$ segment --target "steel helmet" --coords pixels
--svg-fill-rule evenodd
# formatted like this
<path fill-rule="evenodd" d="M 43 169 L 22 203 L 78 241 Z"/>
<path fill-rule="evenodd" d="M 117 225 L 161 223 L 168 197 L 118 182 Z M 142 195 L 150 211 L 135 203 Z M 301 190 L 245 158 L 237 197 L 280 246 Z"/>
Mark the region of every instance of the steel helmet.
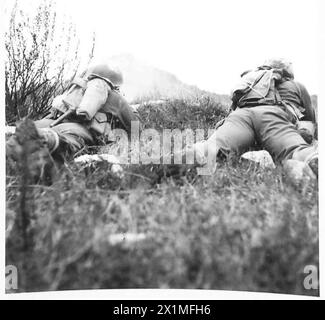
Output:
<path fill-rule="evenodd" d="M 104 64 L 96 64 L 98 65 L 91 66 L 87 71 L 88 76 L 96 76 L 102 78 L 114 87 L 117 87 L 123 84 L 123 78 L 122 74 L 119 70 L 110 68 L 108 65 Z"/>
<path fill-rule="evenodd" d="M 263 66 L 267 66 L 272 68 L 279 69 L 283 70 L 284 74 L 284 76 L 290 78 L 290 79 L 294 79 L 294 75 L 291 62 L 283 58 L 271 58 L 273 59 L 269 59 L 264 62 Z"/>

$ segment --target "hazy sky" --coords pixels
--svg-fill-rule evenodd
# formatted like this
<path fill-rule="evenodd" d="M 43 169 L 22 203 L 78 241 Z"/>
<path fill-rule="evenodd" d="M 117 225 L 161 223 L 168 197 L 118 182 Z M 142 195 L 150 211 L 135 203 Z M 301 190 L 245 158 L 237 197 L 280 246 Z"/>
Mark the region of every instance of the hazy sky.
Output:
<path fill-rule="evenodd" d="M 317 0 L 275 0 L 271 1 L 259 0 L 184 0 L 91 0 L 87 1 L 73 0 L 57 0 L 58 11 L 71 16 L 77 26 L 83 45 L 89 41 L 94 30 L 97 36 L 95 56 L 100 60 L 115 54 L 130 53 L 151 65 L 171 72 L 184 82 L 197 85 L 201 88 L 220 93 L 228 93 L 242 71 L 255 67 L 269 57 L 278 56 L 290 59 L 294 64 L 296 79 L 305 84 L 310 93 L 318 93 L 319 39 L 320 28 L 318 24 L 319 5 Z"/>

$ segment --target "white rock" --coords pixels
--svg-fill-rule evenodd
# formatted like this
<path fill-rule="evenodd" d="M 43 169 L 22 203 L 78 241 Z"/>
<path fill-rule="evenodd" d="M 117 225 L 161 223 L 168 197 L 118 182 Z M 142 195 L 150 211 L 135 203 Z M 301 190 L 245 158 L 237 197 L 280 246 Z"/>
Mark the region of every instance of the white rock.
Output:
<path fill-rule="evenodd" d="M 146 239 L 146 235 L 143 233 L 121 233 L 117 234 L 113 234 L 108 237 L 108 242 L 112 245 L 116 245 L 120 243 L 127 243 L 125 244 L 133 243 L 144 240 Z"/>
<path fill-rule="evenodd" d="M 4 133 L 9 134 L 14 134 L 16 130 L 16 127 L 14 126 L 6 126 L 5 129 L 6 127 L 6 132 Z"/>
<path fill-rule="evenodd" d="M 247 152 L 242 155 L 242 158 L 244 158 L 258 163 L 263 167 L 275 168 L 275 165 L 271 156 L 268 152 L 264 150 L 259 150 L 261 151 L 253 151 Z"/>
<path fill-rule="evenodd" d="M 165 101 L 167 100 L 163 100 L 161 99 L 159 100 L 151 100 L 143 103 L 137 104 L 131 104 L 130 107 L 134 109 L 135 110 L 136 110 L 142 105 L 152 105 L 156 106 L 161 105 L 167 102 Z"/>
<path fill-rule="evenodd" d="M 111 171 L 114 173 L 119 174 L 123 172 L 123 169 L 121 165 L 117 164 L 113 164 L 111 168 Z"/>
<path fill-rule="evenodd" d="M 77 163 L 83 163 L 100 162 L 104 161 L 115 164 L 120 164 L 120 161 L 116 156 L 108 154 L 97 154 L 89 155 L 85 154 L 87 155 L 83 155 L 76 158 L 73 160 Z"/>

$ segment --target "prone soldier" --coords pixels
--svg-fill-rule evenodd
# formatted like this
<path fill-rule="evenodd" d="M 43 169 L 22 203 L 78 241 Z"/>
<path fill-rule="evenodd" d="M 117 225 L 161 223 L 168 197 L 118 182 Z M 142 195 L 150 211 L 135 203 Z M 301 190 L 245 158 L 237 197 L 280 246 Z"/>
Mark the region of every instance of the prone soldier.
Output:
<path fill-rule="evenodd" d="M 119 92 L 119 88 L 123 81 L 122 73 L 104 64 L 90 66 L 80 77 L 76 77 L 69 86 L 66 92 L 54 99 L 50 113 L 41 120 L 33 121 L 26 119 L 18 126 L 14 135 L 6 142 L 6 156 L 18 162 L 26 151 L 22 146 L 28 149 L 28 169 L 36 181 L 41 178 L 42 174 L 51 161 L 62 163 L 66 159 L 71 159 L 76 152 L 89 145 L 98 145 L 102 142 L 107 140 L 112 129 L 117 128 L 124 129 L 130 135 L 132 121 L 139 121 L 139 117 L 128 104 L 126 100 Z"/>

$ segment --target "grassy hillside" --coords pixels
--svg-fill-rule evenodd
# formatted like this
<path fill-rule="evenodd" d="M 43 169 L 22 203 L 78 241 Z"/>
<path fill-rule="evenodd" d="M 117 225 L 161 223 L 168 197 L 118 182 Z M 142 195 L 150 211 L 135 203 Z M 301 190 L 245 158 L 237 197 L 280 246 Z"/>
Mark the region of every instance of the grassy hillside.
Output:
<path fill-rule="evenodd" d="M 103 163 L 88 167 L 70 163 L 51 187 L 36 185 L 21 188 L 20 178 L 15 172 L 7 171 L 7 204 L 6 265 L 15 264 L 19 271 L 19 291 L 107 288 L 185 288 L 246 290 L 318 295 L 318 290 L 306 290 L 303 286 L 305 265 L 318 265 L 318 189 L 315 181 L 302 185 L 294 185 L 284 174 L 281 169 L 264 169 L 253 163 L 232 159 L 218 164 L 218 169 L 213 176 L 197 176 L 191 170 L 178 177 L 170 178 L 160 177 L 164 166 L 127 166 L 123 176 L 110 171 L 111 164 Z M 146 127 L 165 128 L 212 127 L 226 112 L 222 105 L 212 99 L 193 100 L 169 100 L 160 110 L 147 104 L 140 107 L 139 112 Z M 30 214 L 30 223 L 26 233 L 28 247 L 24 250 L 22 229 L 19 224 L 23 208 Z M 20 197 L 26 191 L 26 202 Z"/>

